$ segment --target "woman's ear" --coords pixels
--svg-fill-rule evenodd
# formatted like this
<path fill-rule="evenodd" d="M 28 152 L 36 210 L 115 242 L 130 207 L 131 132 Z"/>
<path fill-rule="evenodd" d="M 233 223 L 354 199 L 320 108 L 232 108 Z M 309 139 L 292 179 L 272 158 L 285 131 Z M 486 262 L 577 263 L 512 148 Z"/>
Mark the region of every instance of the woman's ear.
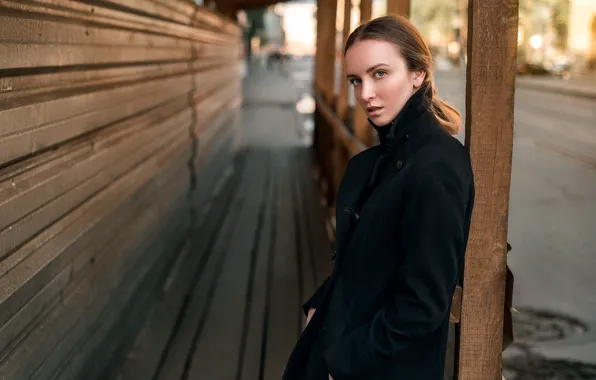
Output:
<path fill-rule="evenodd" d="M 412 72 L 413 78 L 413 84 L 416 89 L 421 87 L 426 77 L 426 73 L 423 71 L 414 71 L 416 72 Z"/>

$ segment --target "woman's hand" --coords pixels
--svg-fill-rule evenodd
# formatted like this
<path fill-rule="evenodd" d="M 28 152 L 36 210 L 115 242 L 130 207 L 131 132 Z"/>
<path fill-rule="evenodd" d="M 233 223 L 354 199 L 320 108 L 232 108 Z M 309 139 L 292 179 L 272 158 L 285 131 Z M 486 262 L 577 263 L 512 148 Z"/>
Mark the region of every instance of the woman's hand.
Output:
<path fill-rule="evenodd" d="M 329 375 L 329 380 L 333 380 L 334 379 L 330 376 L 332 375 Z"/>
<path fill-rule="evenodd" d="M 309 309 L 307 316 L 306 324 L 307 326 L 310 321 L 316 310 L 315 308 L 310 308 L 312 309 Z"/>

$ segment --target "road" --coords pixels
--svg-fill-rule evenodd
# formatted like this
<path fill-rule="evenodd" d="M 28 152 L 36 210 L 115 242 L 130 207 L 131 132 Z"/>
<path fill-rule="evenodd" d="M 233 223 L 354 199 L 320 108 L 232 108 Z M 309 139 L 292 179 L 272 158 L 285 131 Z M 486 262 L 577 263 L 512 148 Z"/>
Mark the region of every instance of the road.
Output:
<path fill-rule="evenodd" d="M 596 100 L 562 95 L 547 91 L 540 91 L 517 88 L 515 96 L 515 128 L 508 239 L 513 248 L 508 257 L 508 263 L 515 275 L 514 304 L 521 314 L 515 314 L 517 343 L 504 354 L 507 380 L 526 380 L 558 378 L 573 379 L 596 379 L 596 237 Z M 439 94 L 465 114 L 465 77 L 463 72 L 449 71 L 435 73 Z M 299 95 L 309 96 L 312 73 L 312 62 L 306 60 L 291 63 L 290 74 L 294 78 Z M 463 132 L 458 138 L 463 139 Z"/>
<path fill-rule="evenodd" d="M 513 365 L 531 367 L 520 379 L 547 379 L 563 370 L 568 371 L 570 379 L 596 379 L 596 368 L 585 363 L 596 364 L 596 277 L 593 272 L 596 267 L 596 100 L 562 95 L 550 92 L 517 88 L 515 96 L 515 131 L 510 200 L 508 238 L 513 248 L 507 260 L 515 276 L 514 304 L 523 313 L 516 318 L 521 343 L 530 347 L 535 362 L 517 360 L 515 356 L 523 353 L 518 344 L 505 355 Z M 439 73 L 436 78 L 439 92 L 460 110 L 465 110 L 465 79 L 459 73 Z"/>

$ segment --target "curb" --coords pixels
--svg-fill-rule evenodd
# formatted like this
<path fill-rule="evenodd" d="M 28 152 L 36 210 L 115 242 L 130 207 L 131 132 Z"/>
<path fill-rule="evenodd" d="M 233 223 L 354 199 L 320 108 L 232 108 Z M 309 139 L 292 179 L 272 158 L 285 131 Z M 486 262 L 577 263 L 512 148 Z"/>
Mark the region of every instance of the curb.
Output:
<path fill-rule="evenodd" d="M 594 99 L 596 99 L 596 87 L 593 89 L 583 89 L 577 88 L 552 85 L 541 83 L 535 83 L 517 80 L 516 81 L 516 88 L 530 89 L 533 90 L 554 92 L 556 93 L 573 96 Z"/>

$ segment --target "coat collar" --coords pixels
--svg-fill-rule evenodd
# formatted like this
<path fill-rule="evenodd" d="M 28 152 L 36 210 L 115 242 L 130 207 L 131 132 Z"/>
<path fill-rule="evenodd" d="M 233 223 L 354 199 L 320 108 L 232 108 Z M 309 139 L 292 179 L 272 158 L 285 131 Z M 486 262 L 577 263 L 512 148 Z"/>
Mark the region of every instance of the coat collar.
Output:
<path fill-rule="evenodd" d="M 391 150 L 397 146 L 404 138 L 408 138 L 411 133 L 416 132 L 418 123 L 416 122 L 424 113 L 428 112 L 430 105 L 430 98 L 424 88 L 421 88 L 412 95 L 398 114 L 388 125 L 382 126 L 376 126 L 369 118 L 368 120 L 377 132 L 381 145 Z"/>

